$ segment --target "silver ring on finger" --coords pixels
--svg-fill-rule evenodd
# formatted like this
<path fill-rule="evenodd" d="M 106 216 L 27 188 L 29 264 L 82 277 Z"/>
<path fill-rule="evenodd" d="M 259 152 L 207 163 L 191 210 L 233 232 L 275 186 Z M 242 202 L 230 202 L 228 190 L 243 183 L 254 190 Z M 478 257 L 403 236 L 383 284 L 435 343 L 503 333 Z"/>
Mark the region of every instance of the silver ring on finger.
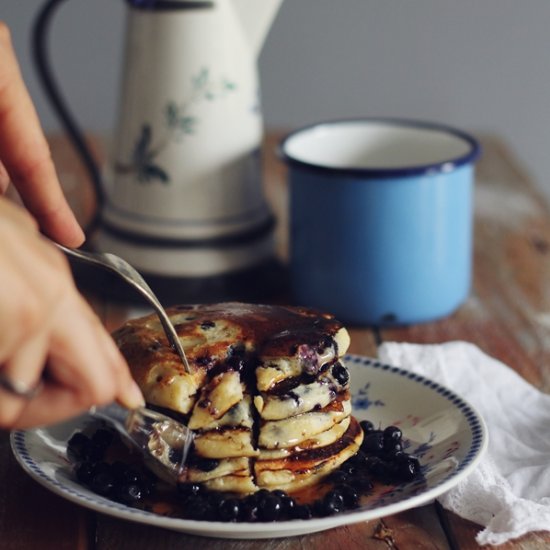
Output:
<path fill-rule="evenodd" d="M 4 373 L 0 372 L 0 388 L 18 397 L 30 400 L 36 396 L 41 390 L 43 386 L 43 382 L 41 379 L 36 383 L 31 385 L 27 383 L 11 379 Z"/>

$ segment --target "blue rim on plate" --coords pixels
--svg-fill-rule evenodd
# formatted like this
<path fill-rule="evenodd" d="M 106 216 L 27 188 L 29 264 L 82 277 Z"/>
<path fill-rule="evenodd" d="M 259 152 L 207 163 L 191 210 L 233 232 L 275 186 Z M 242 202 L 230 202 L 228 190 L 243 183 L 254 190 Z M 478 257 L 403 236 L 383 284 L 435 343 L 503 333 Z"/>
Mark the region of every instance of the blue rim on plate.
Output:
<path fill-rule="evenodd" d="M 309 171 L 336 177 L 355 176 L 361 178 L 381 179 L 428 175 L 432 175 L 442 172 L 446 173 L 477 160 L 481 153 L 481 145 L 472 135 L 459 129 L 446 125 L 433 122 L 419 120 L 381 117 L 369 117 L 367 118 L 342 119 L 328 120 L 300 128 L 286 135 L 279 144 L 278 151 L 278 156 L 288 165 Z M 363 168 L 326 166 L 312 163 L 295 158 L 286 152 L 286 146 L 289 141 L 300 134 L 341 124 L 355 124 L 359 125 L 371 123 L 388 126 L 435 131 L 456 137 L 468 144 L 469 149 L 465 154 L 433 163 L 389 168 L 381 167 L 375 167 Z"/>
<path fill-rule="evenodd" d="M 481 458 L 487 446 L 487 432 L 483 419 L 465 400 L 449 389 L 423 376 L 358 355 L 347 355 L 344 360 L 351 374 L 353 414 L 360 420 L 368 418 L 383 425 L 394 423 L 402 426 L 404 438 L 409 446 L 406 451 L 419 455 L 425 479 L 395 486 L 384 486 L 359 509 L 329 517 L 268 523 L 230 523 L 199 521 L 167 517 L 125 506 L 97 495 L 75 481 L 65 454 L 67 437 L 76 429 L 80 429 L 90 419 L 85 416 L 55 427 L 13 431 L 11 435 L 11 446 L 16 459 L 26 472 L 39 483 L 58 495 L 90 509 L 123 519 L 188 533 L 213 537 L 253 539 L 301 535 L 390 515 L 430 502 L 454 486 L 471 472 Z"/>

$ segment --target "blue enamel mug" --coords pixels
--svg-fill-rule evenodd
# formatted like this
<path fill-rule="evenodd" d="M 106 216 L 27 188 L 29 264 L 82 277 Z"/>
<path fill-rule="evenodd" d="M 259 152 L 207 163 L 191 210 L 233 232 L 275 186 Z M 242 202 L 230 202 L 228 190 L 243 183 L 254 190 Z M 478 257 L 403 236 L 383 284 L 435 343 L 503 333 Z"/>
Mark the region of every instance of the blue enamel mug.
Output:
<path fill-rule="evenodd" d="M 296 303 L 331 312 L 344 322 L 361 325 L 400 325 L 430 321 L 449 315 L 467 298 L 471 284 L 472 258 L 472 213 L 474 164 L 480 153 L 479 143 L 465 132 L 444 125 L 408 120 L 386 119 L 357 119 L 321 123 L 292 132 L 280 143 L 280 154 L 288 166 L 290 193 L 290 276 L 293 298 Z"/>

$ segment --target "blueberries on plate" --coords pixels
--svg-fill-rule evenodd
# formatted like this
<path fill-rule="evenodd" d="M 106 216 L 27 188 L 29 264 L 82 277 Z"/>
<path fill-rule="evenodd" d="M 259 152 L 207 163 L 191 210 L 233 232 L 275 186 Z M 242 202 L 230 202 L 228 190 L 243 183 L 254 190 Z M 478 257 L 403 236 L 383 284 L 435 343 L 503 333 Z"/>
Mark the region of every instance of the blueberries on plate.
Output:
<path fill-rule="evenodd" d="M 219 517 L 222 521 L 236 521 L 240 513 L 240 501 L 236 498 L 231 498 L 224 500 L 220 503 L 218 511 Z"/>
<path fill-rule="evenodd" d="M 328 476 L 316 500 L 305 504 L 281 490 L 270 491 L 265 489 L 244 496 L 210 490 L 203 484 L 192 482 L 178 483 L 177 488 L 182 517 L 193 520 L 235 522 L 268 522 L 310 519 L 314 517 L 323 517 L 359 508 L 362 495 L 368 494 L 373 488 L 373 480 L 388 484 L 407 483 L 421 476 L 421 468 L 418 458 L 403 451 L 402 430 L 396 426 L 389 426 L 384 429 L 376 429 L 372 422 L 364 420 L 359 423 L 364 433 L 363 442 L 359 451 Z M 74 474 L 77 480 L 98 494 L 129 506 L 147 506 L 146 498 L 153 494 L 157 480 L 153 474 L 139 466 L 135 467 L 121 460 L 107 461 L 112 452 L 108 453 L 109 447 L 119 438 L 113 431 L 102 428 L 90 435 L 79 432 L 72 435 L 67 444 L 67 456 L 73 464 Z M 219 460 L 196 457 L 192 455 L 189 461 L 192 466 L 204 472 L 211 471 L 219 465 Z M 346 368 L 337 363 L 332 368 L 333 377 L 342 385 L 348 384 L 348 374 Z M 238 348 L 231 351 L 235 362 L 241 360 L 243 352 Z M 181 461 L 181 456 L 171 455 L 170 459 L 175 462 Z"/>

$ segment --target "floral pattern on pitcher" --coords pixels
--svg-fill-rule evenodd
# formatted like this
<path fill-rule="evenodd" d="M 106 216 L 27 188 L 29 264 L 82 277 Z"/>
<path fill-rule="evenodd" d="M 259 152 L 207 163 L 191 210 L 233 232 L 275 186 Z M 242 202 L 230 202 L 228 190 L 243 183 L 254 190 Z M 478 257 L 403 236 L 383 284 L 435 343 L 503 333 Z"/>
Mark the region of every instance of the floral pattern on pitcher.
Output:
<path fill-rule="evenodd" d="M 192 79 L 192 92 L 189 98 L 181 104 L 170 100 L 164 108 L 165 125 L 164 132 L 155 142 L 153 136 L 153 129 L 149 123 L 142 123 L 140 134 L 136 140 L 133 150 L 131 163 L 126 165 L 118 162 L 115 168 L 116 172 L 120 174 L 135 173 L 139 183 L 149 183 L 157 181 L 163 184 L 169 184 L 171 180 L 170 175 L 156 160 L 159 154 L 171 143 L 180 143 L 185 137 L 195 134 L 200 123 L 200 119 L 193 114 L 193 107 L 199 102 L 220 100 L 236 90 L 236 84 L 227 78 L 223 77 L 215 82 L 212 77 L 208 68 L 204 67 Z"/>

